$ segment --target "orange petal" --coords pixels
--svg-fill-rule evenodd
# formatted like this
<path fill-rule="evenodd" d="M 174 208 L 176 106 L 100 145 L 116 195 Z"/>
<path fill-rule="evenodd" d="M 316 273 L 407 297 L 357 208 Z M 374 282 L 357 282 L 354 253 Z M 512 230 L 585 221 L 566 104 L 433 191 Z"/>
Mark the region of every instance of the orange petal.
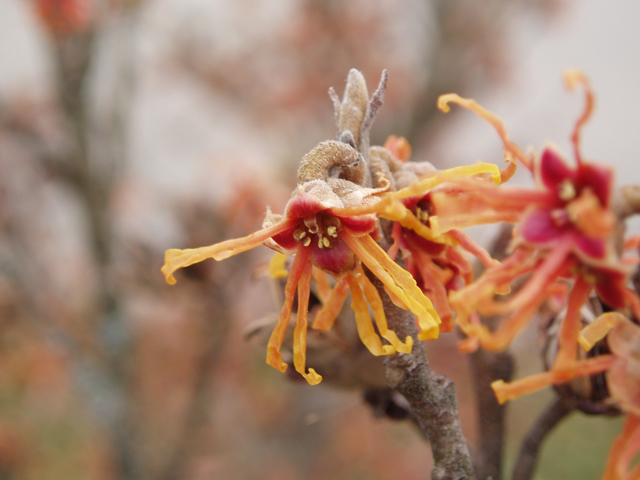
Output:
<path fill-rule="evenodd" d="M 309 263 L 310 249 L 300 246 L 297 250 L 285 288 L 285 300 L 279 316 L 278 322 L 271 335 L 267 347 L 267 358 L 266 363 L 284 373 L 287 368 L 287 364 L 282 362 L 282 357 L 280 350 L 291 315 L 293 302 L 297 286 L 300 279 L 307 264 Z"/>
<path fill-rule="evenodd" d="M 592 285 L 587 282 L 582 275 L 579 274 L 569 296 L 566 315 L 562 321 L 558 339 L 559 339 L 559 350 L 554 365 L 554 369 L 560 369 L 577 361 L 578 349 L 578 338 L 581 326 L 581 308 L 587 300 L 592 289 Z"/>
<path fill-rule="evenodd" d="M 330 330 L 339 314 L 348 295 L 348 284 L 345 277 L 338 282 L 330 292 L 329 296 L 324 302 L 322 307 L 315 317 L 312 327 L 319 330 L 328 331 Z"/>
<path fill-rule="evenodd" d="M 314 267 L 312 272 L 312 276 L 316 284 L 316 292 L 320 301 L 324 304 L 328 301 L 331 294 L 331 287 L 328 276 L 325 272 L 318 268 Z"/>
<path fill-rule="evenodd" d="M 502 140 L 504 145 L 504 149 L 518 159 L 530 170 L 532 168 L 530 160 L 515 143 L 510 140 L 508 132 L 504 123 L 501 119 L 491 112 L 478 104 L 475 100 L 462 98 L 455 93 L 441 95 L 438 99 L 438 108 L 445 113 L 449 112 L 450 108 L 448 104 L 453 103 L 457 104 L 472 111 L 489 122 L 495 129 Z"/>
<path fill-rule="evenodd" d="M 575 156 L 578 162 L 582 162 L 580 151 L 580 136 L 582 128 L 591 116 L 594 105 L 594 95 L 587 77 L 580 71 L 576 69 L 566 70 L 563 76 L 567 90 L 574 90 L 578 85 L 582 85 L 585 89 L 585 108 L 575 125 L 571 138 L 573 143 Z"/>
<path fill-rule="evenodd" d="M 385 142 L 383 147 L 390 151 L 396 159 L 403 162 L 407 162 L 409 160 L 412 151 L 409 142 L 403 137 L 398 137 L 395 135 L 390 135 Z"/>
<path fill-rule="evenodd" d="M 295 370 L 304 377 L 310 385 L 316 385 L 321 382 L 322 377 L 316 373 L 314 369 L 310 368 L 308 374 L 306 371 L 306 358 L 307 328 L 308 324 L 307 320 L 311 281 L 312 263 L 307 261 L 304 266 L 298 285 L 298 309 L 296 326 L 294 331 L 293 344 L 293 358 Z"/>
<path fill-rule="evenodd" d="M 623 430 L 620 435 L 616 438 L 610 448 L 605 471 L 601 480 L 637 480 L 638 467 L 634 468 L 629 475 L 625 474 L 629 464 L 634 455 L 640 448 L 640 417 L 636 416 L 632 414 L 628 414 L 623 425 Z"/>
<path fill-rule="evenodd" d="M 610 368 L 615 360 L 614 355 L 602 355 L 582 362 L 578 362 L 561 370 L 554 370 L 533 375 L 506 384 L 503 380 L 494 381 L 491 385 L 500 404 L 506 403 L 505 402 L 536 391 L 553 384 L 562 383 L 574 378 L 585 375 L 591 375 L 602 372 Z"/>

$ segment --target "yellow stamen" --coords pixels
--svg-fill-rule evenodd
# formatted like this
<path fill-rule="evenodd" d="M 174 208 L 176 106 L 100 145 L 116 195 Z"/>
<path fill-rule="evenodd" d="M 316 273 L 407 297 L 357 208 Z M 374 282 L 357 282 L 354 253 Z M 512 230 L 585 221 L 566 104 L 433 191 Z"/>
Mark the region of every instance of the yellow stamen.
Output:
<path fill-rule="evenodd" d="M 311 238 L 310 237 L 306 237 L 303 242 L 303 246 L 306 247 L 308 247 L 309 246 L 311 242 Z"/>
<path fill-rule="evenodd" d="M 269 263 L 269 271 L 271 278 L 277 279 L 278 278 L 283 278 L 287 277 L 288 273 L 285 267 L 286 266 L 287 256 L 279 252 L 275 252 L 271 259 Z"/>
<path fill-rule="evenodd" d="M 398 222 L 404 227 L 412 230 L 422 237 L 428 240 L 440 243 L 448 243 L 446 238 L 440 238 L 430 229 L 406 207 L 400 202 L 394 202 L 382 207 L 378 215 L 382 218 L 386 218 Z"/>
<path fill-rule="evenodd" d="M 337 237 L 337 227 L 332 225 L 327 228 L 327 234 L 332 237 Z"/>
<path fill-rule="evenodd" d="M 576 191 L 574 186 L 571 180 L 567 180 L 563 181 L 560 185 L 558 196 L 559 196 L 561 200 L 566 201 L 572 200 L 576 195 Z"/>
<path fill-rule="evenodd" d="M 325 248 L 330 248 L 331 246 L 331 244 L 329 238 L 325 237 L 322 238 L 322 243 Z"/>

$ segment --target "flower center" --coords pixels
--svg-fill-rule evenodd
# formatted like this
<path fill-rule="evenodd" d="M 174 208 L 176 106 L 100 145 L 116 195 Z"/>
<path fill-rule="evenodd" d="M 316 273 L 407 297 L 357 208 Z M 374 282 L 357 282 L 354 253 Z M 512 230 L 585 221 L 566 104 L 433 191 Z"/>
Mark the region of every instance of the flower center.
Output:
<path fill-rule="evenodd" d="M 305 219 L 294 232 L 293 236 L 296 242 L 301 243 L 305 247 L 310 246 L 312 242 L 317 242 L 318 248 L 323 249 L 327 249 L 332 248 L 332 240 L 338 237 L 338 232 L 342 227 L 342 223 L 337 217 L 324 215 L 314 215 Z"/>
<path fill-rule="evenodd" d="M 576 197 L 576 191 L 575 187 L 571 181 L 567 179 L 562 182 L 559 186 L 559 190 L 558 194 L 560 199 L 564 201 L 570 201 Z"/>

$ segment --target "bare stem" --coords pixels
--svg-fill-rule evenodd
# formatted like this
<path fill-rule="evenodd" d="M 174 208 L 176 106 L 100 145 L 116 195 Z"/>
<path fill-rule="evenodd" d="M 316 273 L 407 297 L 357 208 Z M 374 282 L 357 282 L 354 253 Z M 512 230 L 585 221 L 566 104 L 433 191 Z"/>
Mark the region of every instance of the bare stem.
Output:
<path fill-rule="evenodd" d="M 455 386 L 452 382 L 443 376 L 436 375 L 429 367 L 424 343 L 417 339 L 418 331 L 413 314 L 394 305 L 388 296 L 381 282 L 374 275 L 369 276 L 382 298 L 389 328 L 393 330 L 403 339 L 410 335 L 414 338 L 414 345 L 411 354 L 396 354 L 388 357 L 385 363 L 385 374 L 389 385 L 405 397 L 411 406 L 413 419 L 430 442 L 434 461 L 434 465 L 431 474 L 432 480 L 449 480 L 475 479 L 470 453 L 464 436 L 461 429 Z"/>
<path fill-rule="evenodd" d="M 484 479 L 501 480 L 503 451 L 505 432 L 505 421 L 506 405 L 499 404 L 491 387 L 492 382 L 499 379 L 507 381 L 511 378 L 513 371 L 513 358 L 509 352 L 495 353 L 478 350 L 469 356 L 472 377 L 477 399 L 478 426 L 480 442 L 478 449 L 478 456 L 475 463 L 478 479 Z"/>
<path fill-rule="evenodd" d="M 552 430 L 570 413 L 574 410 L 574 405 L 559 396 L 554 402 L 550 404 L 528 432 L 521 447 L 512 477 L 513 480 L 529 480 L 533 477 L 538 461 L 538 456 L 540 447 L 548 434 Z"/>

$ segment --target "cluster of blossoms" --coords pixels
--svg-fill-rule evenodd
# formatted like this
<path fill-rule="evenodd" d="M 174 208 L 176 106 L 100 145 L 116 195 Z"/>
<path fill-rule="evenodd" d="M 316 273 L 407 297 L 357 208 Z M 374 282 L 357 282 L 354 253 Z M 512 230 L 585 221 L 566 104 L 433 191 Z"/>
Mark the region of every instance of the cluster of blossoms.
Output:
<path fill-rule="evenodd" d="M 454 196 L 442 192 L 432 193 L 432 203 L 440 218 L 440 231 L 450 228 L 500 221 L 515 223 L 510 255 L 500 263 L 487 268 L 478 279 L 450 295 L 449 300 L 456 313 L 456 322 L 468 338 L 459 345 L 464 352 L 479 347 L 495 351 L 504 350 L 540 310 L 544 302 L 553 295 L 570 289 L 560 321 L 557 354 L 548 371 L 508 383 L 497 381 L 491 384 L 500 403 L 553 384 L 561 384 L 578 377 L 606 372 L 609 402 L 628 413 L 623 432 L 613 444 L 603 479 L 636 479 L 640 473 L 640 465 L 629 472 L 629 464 L 640 449 L 640 332 L 640 327 L 618 312 L 623 312 L 631 318 L 640 318 L 640 300 L 637 293 L 627 286 L 635 259 L 622 257 L 621 232 L 624 228 L 612 207 L 613 173 L 608 167 L 585 161 L 580 152 L 580 134 L 593 109 L 593 95 L 587 80 L 581 72 L 569 70 L 564 77 L 570 90 L 579 85 L 585 88 L 586 109 L 576 123 L 571 139 L 574 147 L 575 167 L 570 167 L 554 146 L 546 146 L 541 155 L 528 157 L 510 139 L 502 121 L 476 103 L 453 94 L 441 96 L 439 106 L 446 111 L 449 103 L 456 103 L 475 112 L 493 125 L 503 141 L 506 155 L 517 160 L 533 174 L 537 189 L 484 186 L 471 189 L 466 181 L 453 182 L 466 190 Z M 604 313 L 583 329 L 583 310 L 594 290 L 599 302 L 615 312 Z M 579 350 L 588 351 L 606 335 L 609 354 L 588 356 Z M 495 332 L 482 324 L 481 316 L 496 316 L 503 318 Z M 501 302 L 498 297 L 510 293 L 510 286 L 524 279 L 523 286 Z"/>
<path fill-rule="evenodd" d="M 298 307 L 293 348 L 294 368 L 311 384 L 318 384 L 322 377 L 312 369 L 306 370 L 306 334 L 308 326 L 308 305 L 312 278 L 316 279 L 324 301 L 312 324 L 314 328 L 329 330 L 350 291 L 359 334 L 363 342 L 374 355 L 411 352 L 413 341 L 410 337 L 402 341 L 388 328 L 380 294 L 364 271 L 363 266 L 384 285 L 384 290 L 395 304 L 414 313 L 420 330 L 419 340 L 436 339 L 441 330 L 452 331 L 451 313 L 446 300 L 447 291 L 459 288 L 471 280 L 470 265 L 458 249 L 465 248 L 489 263 L 493 263 L 486 252 L 460 231 L 436 236 L 429 227 L 428 208 L 420 209 L 421 199 L 434 187 L 464 176 L 480 176 L 478 183 L 501 182 L 501 173 L 495 164 L 479 164 L 438 172 L 429 162 L 407 162 L 409 150 L 404 140 L 391 138 L 387 148 L 369 145 L 369 131 L 383 97 L 388 75 L 384 72 L 379 87 L 370 99 L 362 73 L 352 69 L 342 102 L 331 89 L 336 113 L 338 140 L 322 142 L 303 157 L 298 173 L 298 184 L 282 216 L 268 212 L 262 229 L 244 238 L 227 241 L 203 248 L 167 251 L 163 271 L 169 283 L 175 282 L 173 274 L 176 270 L 209 258 L 220 260 L 264 244 L 281 254 L 294 257 L 285 287 L 285 301 L 268 345 L 267 363 L 284 372 L 287 366 L 282 360 L 280 349 L 291 317 L 296 289 Z M 381 218 L 397 225 L 393 250 L 404 249 L 410 257 L 406 260 L 419 275 L 420 286 L 410 271 L 399 266 L 377 242 L 382 237 Z M 276 256 L 272 262 L 272 272 L 281 272 L 282 256 Z M 373 329 L 368 308 L 372 310 L 378 333 Z M 327 273 L 336 281 L 333 287 L 328 287 Z M 440 283 L 433 282 L 430 271 L 436 273 Z M 380 336 L 388 341 L 390 345 L 383 345 Z"/>
<path fill-rule="evenodd" d="M 294 369 L 312 385 L 321 382 L 321 375 L 306 365 L 306 342 L 312 281 L 322 306 L 313 311 L 312 328 L 329 331 L 349 294 L 360 338 L 374 356 L 411 352 L 414 338 L 401 339 L 388 328 L 382 296 L 387 295 L 394 304 L 415 314 L 420 333 L 417 340 L 430 340 L 457 327 L 468 337 L 459 344 L 463 352 L 481 348 L 496 351 L 506 349 L 517 334 L 535 317 L 548 297 L 566 294 L 566 306 L 558 336 L 559 351 L 549 371 L 512 382 L 494 382 L 493 388 L 500 402 L 584 375 L 607 372 L 613 401 L 629 415 L 623 434 L 613 446 L 605 479 L 637 478 L 637 472 L 628 473 L 629 462 L 640 448 L 640 379 L 637 373 L 640 355 L 640 328 L 616 312 L 603 315 L 582 332 L 582 307 L 593 292 L 611 309 L 640 319 L 640 299 L 627 285 L 631 271 L 619 248 L 620 222 L 612 208 L 612 170 L 583 160 L 579 147 L 580 133 L 593 108 L 593 97 L 586 78 L 575 70 L 565 75 L 569 87 L 584 86 L 587 105 L 573 132 L 575 167 L 569 166 L 555 147 L 547 146 L 540 155 L 527 155 L 511 140 L 501 119 L 472 101 L 450 93 L 439 98 L 440 109 L 448 111 L 450 102 L 466 107 L 493 124 L 504 144 L 506 168 L 483 163 L 438 171 L 428 162 L 409 162 L 410 149 L 406 141 L 391 136 L 383 148 L 369 145 L 369 131 L 383 98 L 387 77 L 385 71 L 377 91 L 370 98 L 363 77 L 356 69 L 350 72 L 343 100 L 330 90 L 336 112 L 337 140 L 323 142 L 304 156 L 298 171 L 298 185 L 281 216 L 268 211 L 262 229 L 246 237 L 199 248 L 167 251 L 163 271 L 168 283 L 174 283 L 174 271 L 209 258 L 221 260 L 263 244 L 276 251 L 269 268 L 273 276 L 287 276 L 284 304 L 267 346 L 267 363 L 283 372 L 287 369 L 280 351 L 291 317 L 297 291 L 297 311 L 293 341 Z M 499 263 L 461 230 L 469 226 L 506 221 L 516 225 L 508 257 Z M 532 189 L 502 186 L 514 174 L 517 162 L 532 173 L 537 187 Z M 607 335 L 611 353 L 583 360 L 579 352 Z M 475 281 L 466 253 L 474 255 L 486 269 Z M 503 318 L 495 332 L 481 322 L 487 315 Z M 294 257 L 289 270 L 285 268 L 287 257 Z M 525 280 L 513 294 L 510 287 Z"/>

